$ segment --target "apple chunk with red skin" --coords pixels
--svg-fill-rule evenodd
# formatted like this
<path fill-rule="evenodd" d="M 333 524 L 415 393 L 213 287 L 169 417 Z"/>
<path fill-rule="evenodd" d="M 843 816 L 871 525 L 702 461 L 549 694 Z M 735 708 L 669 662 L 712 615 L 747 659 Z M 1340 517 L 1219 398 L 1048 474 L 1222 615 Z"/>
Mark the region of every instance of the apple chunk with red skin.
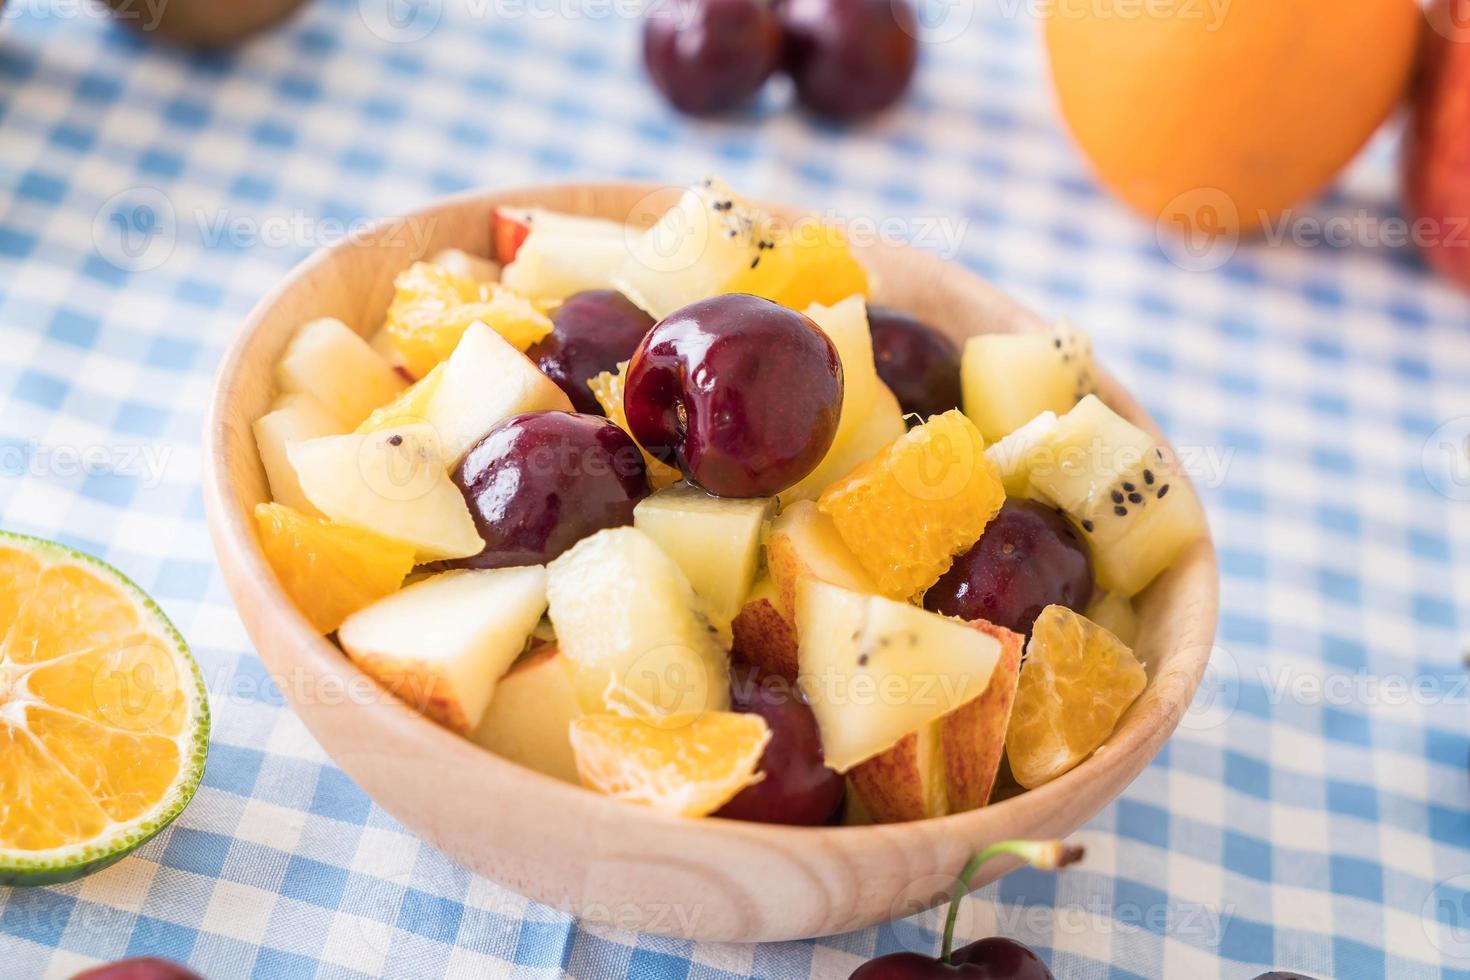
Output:
<path fill-rule="evenodd" d="M 980 620 L 969 625 L 1001 642 L 1000 658 L 984 692 L 954 711 L 905 736 L 894 747 L 856 767 L 850 774 L 852 785 L 875 822 L 884 823 L 924 819 L 969 811 L 987 804 L 1003 758 L 1005 734 L 1017 690 L 1023 646 L 1023 636 Z"/>
<path fill-rule="evenodd" d="M 348 617 L 337 632 L 340 643 L 350 659 L 397 696 L 438 723 L 467 736 L 479 726 L 502 678 L 524 650 L 547 605 L 547 574 L 543 566 L 517 568 L 451 571 L 424 579 Z"/>

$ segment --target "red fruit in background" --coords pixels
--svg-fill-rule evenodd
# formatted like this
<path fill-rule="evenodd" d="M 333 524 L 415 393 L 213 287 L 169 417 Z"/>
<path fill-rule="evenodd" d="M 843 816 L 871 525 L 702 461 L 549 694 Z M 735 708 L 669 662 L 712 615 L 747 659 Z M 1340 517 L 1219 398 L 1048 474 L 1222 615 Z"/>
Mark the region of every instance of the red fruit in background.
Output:
<path fill-rule="evenodd" d="M 1415 222 L 1414 237 L 1432 268 L 1470 289 L 1470 0 L 1434 0 L 1426 14 L 1432 29 L 1427 31 L 1414 93 L 1411 123 L 1405 139 L 1404 176 L 1407 209 Z"/>
<path fill-rule="evenodd" d="M 738 293 L 717 296 L 682 307 L 658 323 L 641 341 L 626 372 L 624 407 L 632 436 L 653 456 L 680 469 L 690 481 L 715 495 L 737 497 L 772 496 L 802 480 L 821 461 L 834 440 L 845 390 L 841 363 L 833 342 L 807 316 L 765 299 Z"/>
<path fill-rule="evenodd" d="M 147 957 L 124 960 L 98 966 L 75 975 L 74 980 L 203 980 L 199 975 L 181 965 L 160 958 Z"/>
<path fill-rule="evenodd" d="M 785 36 L 782 63 L 792 78 L 802 105 L 820 115 L 843 120 L 878 112 L 896 102 L 908 88 L 918 62 L 918 20 L 909 0 L 786 0 L 777 8 Z"/>
<path fill-rule="evenodd" d="M 708 115 L 737 108 L 752 99 L 779 64 L 782 41 L 780 27 L 769 0 L 664 0 L 654 4 L 644 26 L 644 61 L 651 79 L 675 108 L 692 115 Z"/>

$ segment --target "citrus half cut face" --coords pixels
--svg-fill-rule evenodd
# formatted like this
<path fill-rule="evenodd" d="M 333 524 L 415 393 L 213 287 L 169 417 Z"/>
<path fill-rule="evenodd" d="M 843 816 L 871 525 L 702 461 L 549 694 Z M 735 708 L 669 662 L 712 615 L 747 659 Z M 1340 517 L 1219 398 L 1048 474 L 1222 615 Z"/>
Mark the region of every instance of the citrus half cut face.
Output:
<path fill-rule="evenodd" d="M 158 833 L 182 811 L 201 781 L 207 750 L 209 713 L 202 677 L 183 640 L 148 595 L 114 569 L 93 558 L 51 542 L 0 532 L 0 885 L 41 885 L 68 881 L 111 864 Z"/>

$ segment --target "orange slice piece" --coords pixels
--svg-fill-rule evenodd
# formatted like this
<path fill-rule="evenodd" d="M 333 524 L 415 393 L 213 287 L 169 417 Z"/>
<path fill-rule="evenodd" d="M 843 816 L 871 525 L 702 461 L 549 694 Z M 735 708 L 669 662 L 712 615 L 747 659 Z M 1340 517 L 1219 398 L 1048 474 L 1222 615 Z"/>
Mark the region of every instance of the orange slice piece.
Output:
<path fill-rule="evenodd" d="M 581 781 L 588 787 L 608 795 L 683 816 L 702 816 L 715 811 L 747 786 L 760 780 L 756 770 L 771 734 L 764 720 L 759 715 L 729 712 L 708 712 L 697 715 L 670 716 L 660 719 L 603 714 L 585 715 L 572 721 L 571 740 Z"/>
<path fill-rule="evenodd" d="M 1035 623 L 1020 678 L 1006 738 L 1006 752 L 1013 775 L 1023 788 L 1035 788 L 1072 769 L 1106 741 L 1127 709 L 1143 691 L 1147 683 L 1146 670 L 1123 643 L 1106 630 L 1064 606 L 1048 606 Z"/>

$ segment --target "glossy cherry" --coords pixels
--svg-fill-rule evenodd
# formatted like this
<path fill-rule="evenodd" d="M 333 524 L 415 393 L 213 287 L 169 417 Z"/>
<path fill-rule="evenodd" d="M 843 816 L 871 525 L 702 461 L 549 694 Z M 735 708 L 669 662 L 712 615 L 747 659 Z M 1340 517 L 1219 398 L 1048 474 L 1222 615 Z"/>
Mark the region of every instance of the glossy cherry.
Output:
<path fill-rule="evenodd" d="M 876 304 L 867 309 L 878 377 L 895 393 L 904 414 L 916 414 L 924 419 L 961 406 L 961 357 L 959 347 L 949 338 L 905 312 Z"/>
<path fill-rule="evenodd" d="M 586 382 L 599 374 L 615 370 L 620 363 L 629 359 L 642 338 L 654 324 L 654 319 L 617 290 L 589 290 L 569 296 L 552 315 L 553 331 L 526 351 L 527 356 L 567 394 L 577 412 L 595 415 L 605 414 Z"/>
<path fill-rule="evenodd" d="M 753 98 L 781 62 L 781 30 L 769 0 L 664 0 L 655 4 L 644 25 L 643 57 L 648 72 L 655 85 L 676 108 L 688 114 L 706 115 L 735 109 Z"/>
<path fill-rule="evenodd" d="M 1083 849 L 1055 841 L 1003 841 L 988 847 L 970 860 L 958 876 L 947 914 L 940 955 L 936 958 L 910 952 L 886 955 L 863 965 L 850 975 L 850 980 L 1005 980 L 1053 980 L 1053 975 L 1037 955 L 1023 944 L 1000 937 L 982 939 L 957 950 L 951 950 L 959 902 L 968 891 L 971 879 L 985 861 L 998 854 L 1011 854 L 1042 870 L 1056 870 L 1082 859 Z"/>
<path fill-rule="evenodd" d="M 934 958 L 912 953 L 897 954 L 872 961 L 851 975 L 851 980 L 983 980 L 1054 980 L 1054 976 L 1040 957 L 1023 944 L 1001 937 L 989 937 L 953 951 L 949 964 Z"/>
<path fill-rule="evenodd" d="M 812 711 L 794 685 L 778 675 L 763 673 L 752 667 L 736 667 L 732 672 L 731 711 L 761 715 L 771 731 L 771 738 L 761 758 L 759 769 L 764 775 L 762 781 L 743 790 L 715 814 L 720 817 L 755 822 L 815 826 L 829 823 L 841 808 L 845 795 L 845 778 L 824 765 L 820 734 Z"/>
<path fill-rule="evenodd" d="M 838 118 L 852 118 L 876 112 L 894 103 L 908 88 L 918 61 L 918 21 L 910 0 L 786 0 L 778 8 L 785 39 L 782 58 L 783 68 L 793 77 L 800 102 L 820 115 Z"/>
<path fill-rule="evenodd" d="M 808 317 L 773 302 L 747 294 L 727 294 L 696 302 L 670 314 L 644 337 L 627 369 L 623 404 L 631 432 L 652 455 L 680 469 L 688 480 L 720 496 L 749 497 L 773 495 L 797 483 L 823 459 L 835 436 L 843 398 L 843 370 L 834 344 Z"/>
<path fill-rule="evenodd" d="M 606 418 L 562 412 L 544 412 L 519 415 L 498 424 L 467 454 L 452 476 L 464 495 L 486 547 L 480 555 L 435 566 L 490 568 L 546 563 L 588 535 L 605 528 L 631 524 L 634 506 L 649 493 L 646 468 L 638 448 L 624 431 Z"/>
<path fill-rule="evenodd" d="M 923 595 L 925 609 L 966 620 L 982 619 L 1019 633 L 1027 634 L 1046 605 L 1057 604 L 1079 611 L 1085 610 L 1093 592 L 1093 576 L 1088 548 L 1065 518 L 1049 507 L 1029 500 L 1009 499 L 987 527 L 978 542 L 955 559 L 953 566 Z"/>
<path fill-rule="evenodd" d="M 203 980 L 198 974 L 179 964 L 155 957 L 144 957 L 123 960 L 97 966 L 75 975 L 72 980 Z"/>

